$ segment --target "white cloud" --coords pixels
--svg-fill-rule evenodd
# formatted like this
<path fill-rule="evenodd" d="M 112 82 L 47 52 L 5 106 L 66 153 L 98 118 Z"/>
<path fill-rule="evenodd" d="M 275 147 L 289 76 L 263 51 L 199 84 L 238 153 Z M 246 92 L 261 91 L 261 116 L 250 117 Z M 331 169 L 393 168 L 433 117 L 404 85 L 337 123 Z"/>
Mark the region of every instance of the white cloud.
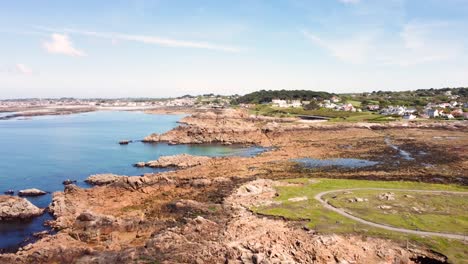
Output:
<path fill-rule="evenodd" d="M 80 50 L 76 49 L 71 41 L 68 36 L 63 34 L 53 33 L 51 36 L 51 40 L 43 42 L 43 46 L 46 51 L 50 53 L 67 55 L 69 56 L 78 57 L 87 56 L 85 55 L 87 54 Z"/>
<path fill-rule="evenodd" d="M 338 0 L 341 2 L 345 4 L 357 4 L 361 2 L 361 0 Z"/>
<path fill-rule="evenodd" d="M 156 36 L 127 34 L 111 32 L 101 32 L 87 31 L 71 29 L 67 29 L 61 30 L 39 27 L 40 29 L 48 31 L 61 31 L 69 33 L 96 37 L 101 38 L 110 39 L 113 43 L 117 43 L 118 40 L 125 41 L 132 41 L 163 46 L 170 47 L 192 48 L 201 49 L 213 50 L 227 52 L 239 52 L 242 50 L 236 47 L 224 45 L 214 44 L 216 43 L 193 41 L 172 39 L 170 38 L 165 38 Z"/>
<path fill-rule="evenodd" d="M 15 71 L 19 73 L 29 75 L 33 73 L 33 72 L 30 67 L 29 67 L 26 65 L 21 63 L 17 63 L 15 66 Z"/>

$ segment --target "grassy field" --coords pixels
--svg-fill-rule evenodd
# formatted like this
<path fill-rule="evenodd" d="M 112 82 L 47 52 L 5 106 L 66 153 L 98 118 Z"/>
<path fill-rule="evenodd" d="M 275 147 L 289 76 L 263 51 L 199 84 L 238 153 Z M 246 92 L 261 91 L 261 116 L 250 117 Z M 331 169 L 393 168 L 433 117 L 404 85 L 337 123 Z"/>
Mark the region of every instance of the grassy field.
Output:
<path fill-rule="evenodd" d="M 354 215 L 369 221 L 408 229 L 438 232 L 445 232 L 457 234 L 468 234 L 468 195 L 448 194 L 439 194 L 419 193 L 392 191 L 395 195 L 395 200 L 382 200 L 378 198 L 382 191 L 364 190 L 355 191 L 351 194 L 329 194 L 323 197 L 331 204 L 336 207 L 345 209 L 346 212 L 350 212 Z M 348 202 L 357 196 L 368 201 L 360 202 Z M 380 209 L 379 206 L 383 206 L 389 209 Z"/>
<path fill-rule="evenodd" d="M 394 181 L 374 181 L 334 179 L 319 179 L 317 182 L 302 178 L 286 181 L 300 184 L 296 186 L 283 186 L 277 188 L 279 195 L 275 200 L 280 201 L 280 205 L 265 207 L 260 207 L 250 208 L 255 212 L 260 214 L 284 217 L 291 220 L 299 220 L 306 221 L 308 227 L 315 230 L 320 233 L 351 233 L 377 237 L 389 238 L 402 243 L 409 241 L 414 244 L 426 246 L 447 256 L 453 263 L 466 263 L 465 260 L 468 260 L 468 247 L 466 242 L 435 237 L 423 237 L 394 232 L 361 224 L 326 209 L 313 197 L 320 192 L 337 189 L 360 188 L 383 188 L 406 189 L 435 190 L 460 191 L 468 192 L 468 187 L 454 185 L 432 184 L 412 182 Z M 308 200 L 297 202 L 288 201 L 289 198 L 308 196 Z M 401 222 L 392 222 L 397 226 L 406 226 Z M 467 201 L 458 201 L 466 206 Z"/>
<path fill-rule="evenodd" d="M 255 108 L 250 111 L 251 114 L 281 117 L 293 117 L 297 115 L 315 115 L 320 116 L 327 117 L 331 118 L 331 121 L 338 122 L 364 122 L 362 121 L 371 122 L 384 122 L 397 120 L 394 117 L 384 116 L 374 112 L 355 112 L 337 111 L 329 109 L 307 110 L 302 109 L 304 108 L 280 108 L 272 107 L 268 105 L 259 105 Z"/>

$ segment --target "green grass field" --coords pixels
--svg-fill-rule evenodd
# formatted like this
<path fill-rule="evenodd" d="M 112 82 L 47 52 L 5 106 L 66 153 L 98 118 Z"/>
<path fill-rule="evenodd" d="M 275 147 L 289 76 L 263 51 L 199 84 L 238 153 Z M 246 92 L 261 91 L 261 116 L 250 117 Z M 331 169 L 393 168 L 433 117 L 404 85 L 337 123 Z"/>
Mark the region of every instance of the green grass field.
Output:
<path fill-rule="evenodd" d="M 354 215 L 369 221 L 408 229 L 437 232 L 446 232 L 456 234 L 468 234 L 468 195 L 449 194 L 417 193 L 396 191 L 392 191 L 395 195 L 395 200 L 382 200 L 378 197 L 383 191 L 363 190 L 355 191 L 351 194 L 329 194 L 323 197 L 331 204 L 336 207 L 345 209 L 346 212 L 350 212 Z M 364 202 L 349 202 L 349 200 L 357 197 L 368 200 Z M 389 209 L 382 209 L 378 206 L 385 206 Z"/>
<path fill-rule="evenodd" d="M 468 257 L 468 247 L 466 242 L 435 237 L 423 237 L 394 232 L 361 224 L 329 210 L 323 207 L 314 197 L 318 193 L 325 191 L 337 189 L 364 188 L 382 188 L 405 189 L 434 190 L 460 191 L 468 192 L 468 188 L 464 186 L 395 181 L 372 181 L 356 180 L 334 179 L 320 179 L 316 182 L 309 179 L 300 178 L 302 179 L 285 180 L 294 183 L 300 183 L 296 186 L 285 186 L 277 187 L 279 196 L 274 199 L 282 204 L 272 206 L 251 208 L 254 212 L 265 215 L 277 216 L 284 217 L 291 220 L 301 220 L 306 221 L 308 227 L 315 230 L 320 233 L 351 233 L 377 237 L 389 238 L 403 243 L 407 241 L 428 247 L 445 255 L 454 263 L 463 263 Z M 400 218 L 392 219 L 386 220 L 397 226 L 408 227 L 408 224 Z M 423 218 L 422 222 L 417 223 L 418 226 L 429 226 L 433 218 Z M 308 200 L 297 202 L 288 201 L 289 198 L 308 196 Z M 456 206 L 462 204 L 465 208 L 468 201 L 461 199 L 457 199 L 451 206 Z M 461 208 L 454 213 L 457 218 L 463 220 L 464 214 L 459 212 L 463 209 Z M 439 226 L 432 230 L 442 230 L 444 226 Z M 453 226 L 444 231 L 448 232 L 453 230 Z M 456 230 L 463 232 L 462 228 Z M 438 203 L 436 198 L 433 203 Z M 427 204 L 431 201 L 425 201 Z"/>
<path fill-rule="evenodd" d="M 257 107 L 249 112 L 252 114 L 268 116 L 285 117 L 293 117 L 299 115 L 314 115 L 326 117 L 330 117 L 332 122 L 385 122 L 398 120 L 395 117 L 384 116 L 374 112 L 353 112 L 337 111 L 329 109 L 307 110 L 300 108 L 278 108 L 272 107 L 268 105 L 258 105 Z"/>

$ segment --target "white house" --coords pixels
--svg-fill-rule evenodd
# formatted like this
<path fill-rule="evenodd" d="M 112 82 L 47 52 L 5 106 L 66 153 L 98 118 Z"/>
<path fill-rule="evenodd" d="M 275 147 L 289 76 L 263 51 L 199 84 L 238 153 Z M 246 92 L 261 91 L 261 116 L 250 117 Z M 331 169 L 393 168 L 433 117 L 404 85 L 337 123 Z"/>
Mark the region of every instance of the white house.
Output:
<path fill-rule="evenodd" d="M 302 104 L 300 100 L 292 100 L 290 106 L 295 107 L 295 108 L 298 107 L 302 107 Z"/>
<path fill-rule="evenodd" d="M 403 119 L 407 120 L 411 120 L 416 119 L 416 116 L 412 114 L 408 114 L 408 113 L 404 115 L 403 114 Z"/>

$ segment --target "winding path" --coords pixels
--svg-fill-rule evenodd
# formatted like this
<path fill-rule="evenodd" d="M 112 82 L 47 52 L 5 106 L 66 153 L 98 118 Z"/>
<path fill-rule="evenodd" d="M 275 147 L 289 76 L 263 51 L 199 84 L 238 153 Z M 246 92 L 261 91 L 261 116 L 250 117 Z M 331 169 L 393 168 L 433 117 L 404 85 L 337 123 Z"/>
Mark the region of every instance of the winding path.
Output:
<path fill-rule="evenodd" d="M 363 224 L 392 231 L 410 234 L 425 236 L 435 236 L 453 239 L 464 240 L 468 239 L 468 237 L 464 235 L 445 233 L 434 232 L 420 231 L 389 226 L 389 225 L 380 224 L 368 221 L 361 218 L 355 216 L 339 208 L 333 206 L 326 201 L 322 199 L 322 196 L 332 193 L 349 191 L 366 190 L 389 191 L 404 191 L 424 193 L 434 193 L 443 194 L 443 193 L 468 195 L 468 192 L 442 191 L 423 190 L 401 189 L 374 188 L 373 188 L 355 188 L 351 189 L 339 189 L 322 192 L 314 196 L 314 199 L 320 202 L 324 207 L 341 215 L 348 218 Z"/>

